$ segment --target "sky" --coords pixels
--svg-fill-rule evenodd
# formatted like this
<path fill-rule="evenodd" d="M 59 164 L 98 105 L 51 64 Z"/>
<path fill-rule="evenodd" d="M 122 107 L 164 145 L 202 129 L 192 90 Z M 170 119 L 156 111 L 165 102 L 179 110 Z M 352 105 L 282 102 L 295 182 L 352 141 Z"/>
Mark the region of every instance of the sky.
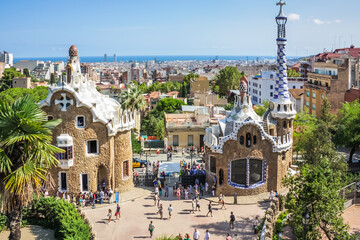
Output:
<path fill-rule="evenodd" d="M 278 0 L 150 0 L 134 0 L 130 1 L 120 0 L 64 0 L 60 1 L 48 0 L 0 0 L 1 9 L 0 20 L 0 51 L 5 50 L 14 54 L 14 57 L 67 57 L 69 47 L 74 44 L 78 47 L 80 56 L 102 56 L 105 52 L 111 57 L 114 53 L 118 56 L 171 55 L 193 55 L 276 56 L 276 23 L 274 18 L 279 13 L 279 7 L 275 5 Z M 305 56 L 350 45 L 360 46 L 360 32 L 358 28 L 360 21 L 360 0 L 288 0 L 283 12 L 289 17 L 287 25 L 287 51 L 289 56 Z"/>

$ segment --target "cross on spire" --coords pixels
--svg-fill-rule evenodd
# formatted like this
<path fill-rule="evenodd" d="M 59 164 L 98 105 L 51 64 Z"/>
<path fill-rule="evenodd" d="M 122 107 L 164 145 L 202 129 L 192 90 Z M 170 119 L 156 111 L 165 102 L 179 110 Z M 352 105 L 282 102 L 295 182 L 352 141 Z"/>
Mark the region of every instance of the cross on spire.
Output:
<path fill-rule="evenodd" d="M 68 98 L 67 96 L 66 98 L 66 93 L 61 93 L 61 97 L 62 96 L 59 100 L 55 100 L 55 105 L 60 105 L 61 111 L 67 111 L 67 108 L 71 105 L 73 105 L 73 100 Z"/>
<path fill-rule="evenodd" d="M 280 5 L 281 8 L 283 5 L 286 5 L 286 2 L 283 2 L 283 0 L 279 0 L 281 1 L 279 2 L 275 5 Z"/>

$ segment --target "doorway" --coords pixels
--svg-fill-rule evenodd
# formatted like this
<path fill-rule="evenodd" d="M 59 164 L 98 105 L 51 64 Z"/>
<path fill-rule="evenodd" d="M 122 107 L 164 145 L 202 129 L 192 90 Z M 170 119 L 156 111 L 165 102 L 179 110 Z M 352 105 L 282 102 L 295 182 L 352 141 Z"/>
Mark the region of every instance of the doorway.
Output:
<path fill-rule="evenodd" d="M 223 169 L 220 169 L 219 172 L 219 185 L 222 185 L 224 180 L 224 173 Z"/>
<path fill-rule="evenodd" d="M 88 174 L 81 174 L 81 191 L 84 192 L 89 191 L 89 186 L 88 181 L 89 183 L 89 178 Z"/>
<path fill-rule="evenodd" d="M 98 188 L 99 190 L 99 186 L 104 192 L 105 188 L 109 187 L 108 174 L 106 173 L 108 173 L 107 169 L 104 165 L 100 165 L 98 168 L 97 179 Z"/>
<path fill-rule="evenodd" d="M 204 138 L 203 140 L 204 136 L 205 135 L 200 135 L 200 148 L 203 148 L 204 146 Z"/>

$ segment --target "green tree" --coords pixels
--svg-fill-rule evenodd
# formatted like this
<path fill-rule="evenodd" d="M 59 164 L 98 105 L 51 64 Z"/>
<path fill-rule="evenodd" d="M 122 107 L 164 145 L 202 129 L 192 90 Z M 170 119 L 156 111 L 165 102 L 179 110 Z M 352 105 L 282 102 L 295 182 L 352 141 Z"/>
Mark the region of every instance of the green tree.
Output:
<path fill-rule="evenodd" d="M 2 207 L 7 210 L 7 215 L 9 220 L 10 232 L 9 239 L 21 239 L 21 233 L 20 228 L 21 224 L 23 207 L 32 200 L 34 191 L 38 191 L 44 180 L 45 182 L 47 173 L 51 167 L 58 164 L 55 154 L 64 151 L 50 144 L 52 140 L 51 134 L 51 130 L 60 123 L 60 120 L 47 121 L 46 113 L 39 108 L 37 104 L 32 98 L 27 96 L 19 99 L 12 104 L 0 101 L 0 163 L 1 195 L 3 196 Z"/>
<path fill-rule="evenodd" d="M 194 80 L 200 77 L 198 74 L 190 73 L 184 77 L 183 82 L 186 83 L 187 86 L 191 86 L 190 85 L 191 80 Z"/>
<path fill-rule="evenodd" d="M 181 106 L 186 104 L 181 100 L 172 98 L 166 98 L 159 101 L 156 106 L 156 110 L 160 112 L 173 113 L 177 111 L 177 110 L 181 110 Z"/>
<path fill-rule="evenodd" d="M 131 132 L 131 136 L 132 148 L 133 152 L 140 154 L 142 151 L 142 149 L 141 144 L 137 138 L 138 134 L 137 129 L 133 129 Z"/>
<path fill-rule="evenodd" d="M 25 77 L 20 72 L 16 71 L 16 68 L 8 68 L 4 70 L 3 75 L 0 81 L 0 92 L 10 88 L 12 87 L 12 79 L 16 77 Z"/>
<path fill-rule="evenodd" d="M 287 76 L 289 77 L 296 78 L 301 77 L 301 74 L 297 72 L 293 69 L 289 69 L 288 67 L 287 72 Z"/>
<path fill-rule="evenodd" d="M 256 112 L 258 116 L 262 117 L 266 111 L 269 107 L 269 101 L 264 101 L 263 100 L 262 105 L 257 105 L 255 109 L 255 113 Z"/>
<path fill-rule="evenodd" d="M 330 240 L 337 239 L 348 240 L 358 238 L 347 233 L 348 227 L 345 223 L 340 213 L 344 210 L 344 205 L 345 201 L 340 195 L 338 191 L 343 186 L 343 173 L 341 170 L 332 168 L 330 163 L 326 158 L 318 159 L 319 164 L 315 166 L 306 164 L 302 167 L 299 176 L 291 176 L 284 180 L 284 185 L 289 188 L 289 193 L 287 199 L 287 207 L 291 215 L 290 224 L 293 228 L 296 239 L 302 239 L 303 232 L 302 215 L 306 208 L 310 213 L 310 229 L 307 235 L 309 239 L 320 239 L 323 234 Z"/>
<path fill-rule="evenodd" d="M 23 70 L 23 75 L 25 75 L 27 77 L 31 77 L 29 70 L 26 68 Z"/>
<path fill-rule="evenodd" d="M 140 90 L 136 87 L 132 87 L 127 91 L 121 92 L 120 97 L 120 102 L 123 109 L 128 109 L 132 111 L 136 110 L 138 111 L 142 111 L 146 109 L 147 105 L 146 101 Z"/>
<path fill-rule="evenodd" d="M 18 88 L 11 88 L 4 91 L 0 93 L 0 100 L 5 101 L 9 103 L 13 103 L 18 99 L 26 96 L 30 96 L 37 102 L 39 102 L 47 97 L 48 93 L 48 87 L 41 86 L 32 89 Z"/>
<path fill-rule="evenodd" d="M 165 131 L 164 121 L 162 120 L 163 121 L 158 121 L 156 126 L 155 133 L 159 140 L 163 140 L 164 138 L 164 129 Z"/>
<path fill-rule="evenodd" d="M 186 83 L 184 83 L 181 88 L 181 97 L 186 98 L 188 97 L 188 91 L 187 90 L 188 88 Z"/>
<path fill-rule="evenodd" d="M 339 117 L 336 126 L 335 142 L 340 145 L 352 148 L 351 149 L 349 157 L 349 162 L 352 163 L 353 154 L 355 153 L 356 149 L 360 144 L 360 104 L 357 100 L 353 102 L 348 102 L 342 105 L 342 107 L 339 111 Z"/>
<path fill-rule="evenodd" d="M 229 90 L 236 89 L 238 89 L 241 79 L 244 75 L 243 75 L 238 71 L 236 67 L 230 66 L 228 66 L 223 69 L 221 69 L 219 74 L 217 75 L 215 85 L 213 85 L 213 89 L 214 93 L 216 89 L 217 92 L 217 85 L 219 90 L 218 93 L 222 96 L 226 96 Z"/>
<path fill-rule="evenodd" d="M 56 83 L 56 81 L 55 74 L 53 73 L 51 73 L 50 80 L 50 82 L 49 82 L 51 85 Z"/>

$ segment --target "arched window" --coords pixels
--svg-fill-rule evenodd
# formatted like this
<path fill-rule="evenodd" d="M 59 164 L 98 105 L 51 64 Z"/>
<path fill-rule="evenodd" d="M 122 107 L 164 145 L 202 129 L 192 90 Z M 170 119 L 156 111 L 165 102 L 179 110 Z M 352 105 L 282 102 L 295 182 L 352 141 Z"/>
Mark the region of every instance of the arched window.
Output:
<path fill-rule="evenodd" d="M 244 145 L 244 136 L 240 136 L 240 145 Z"/>
<path fill-rule="evenodd" d="M 277 106 L 277 111 L 280 111 L 280 105 Z"/>
<path fill-rule="evenodd" d="M 247 188 L 253 185 L 258 184 L 265 183 L 266 179 L 266 172 L 265 174 L 266 165 L 264 160 L 254 159 L 239 159 L 231 161 L 230 170 L 231 171 L 230 178 L 230 185 L 235 184 L 236 187 Z M 219 175 L 220 177 L 220 172 Z"/>
<path fill-rule="evenodd" d="M 210 172 L 215 173 L 216 173 L 216 158 L 214 156 L 210 156 Z"/>
<path fill-rule="evenodd" d="M 257 142 L 257 138 L 255 134 L 253 137 L 253 143 L 255 146 Z"/>
<path fill-rule="evenodd" d="M 291 128 L 292 124 L 291 119 L 289 122 L 289 128 Z"/>
<path fill-rule="evenodd" d="M 246 147 L 249 147 L 247 148 L 251 147 L 251 135 L 252 134 L 248 133 L 246 135 Z"/>
<path fill-rule="evenodd" d="M 219 172 L 219 185 L 222 185 L 224 180 L 224 173 L 223 169 L 220 169 Z"/>
<path fill-rule="evenodd" d="M 287 122 L 285 121 L 283 121 L 283 128 L 287 128 Z"/>
<path fill-rule="evenodd" d="M 287 111 L 287 105 L 284 105 L 284 111 Z"/>

